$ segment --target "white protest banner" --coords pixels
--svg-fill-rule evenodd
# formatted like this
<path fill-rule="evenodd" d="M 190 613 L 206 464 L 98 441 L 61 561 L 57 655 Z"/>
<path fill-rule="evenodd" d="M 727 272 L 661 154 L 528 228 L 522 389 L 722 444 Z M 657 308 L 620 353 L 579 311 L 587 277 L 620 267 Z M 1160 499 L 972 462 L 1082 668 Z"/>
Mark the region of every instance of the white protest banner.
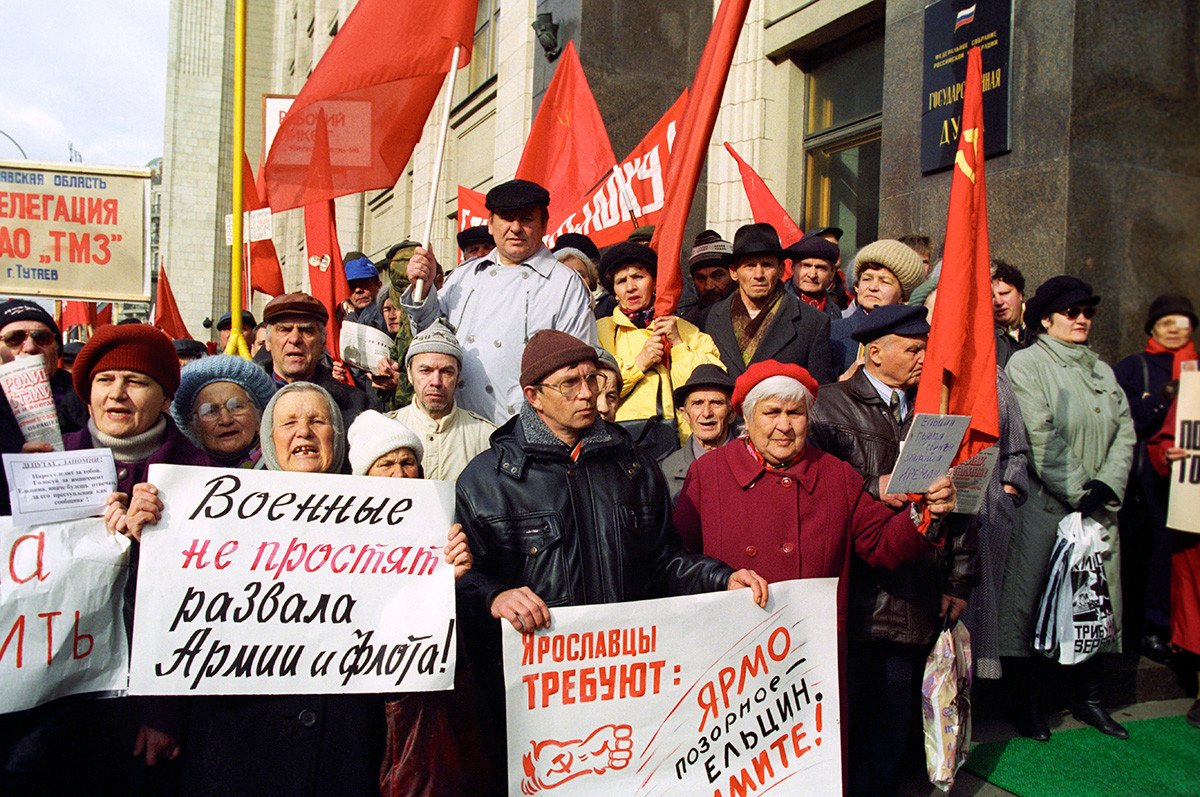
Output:
<path fill-rule="evenodd" d="M 955 512 L 960 514 L 975 515 L 981 510 L 986 495 L 987 487 L 990 482 L 999 457 L 999 447 L 992 444 L 969 459 L 954 466 L 953 481 L 957 491 Z"/>
<path fill-rule="evenodd" d="M 1176 410 L 1175 446 L 1189 451 L 1189 456 L 1172 464 L 1167 523 L 1168 527 L 1182 531 L 1200 533 L 1200 470 L 1200 371 L 1186 370 L 1181 372 Z"/>
<path fill-rule="evenodd" d="M 0 576 L 0 713 L 24 710 L 69 694 L 124 691 L 128 674 L 128 646 L 123 618 L 124 590 L 128 574 L 130 541 L 125 537 L 108 533 L 103 519 L 90 519 L 16 530 L 6 516 L 0 519 L 0 549 L 5 561 Z"/>
<path fill-rule="evenodd" d="M 62 163 L 39 163 L 28 161 L 0 161 L 0 295 L 29 295 L 145 302 L 150 300 L 148 213 L 151 170 L 147 168 L 101 167 Z"/>
<path fill-rule="evenodd" d="M 3 454 L 2 459 L 8 482 L 13 525 L 19 527 L 99 516 L 103 514 L 107 496 L 116 490 L 116 469 L 111 449 L 101 448 L 64 452 L 55 452 L 31 454 Z"/>
<path fill-rule="evenodd" d="M 970 421 L 970 416 L 945 415 L 918 413 L 914 417 L 899 457 L 896 462 L 887 489 L 890 494 L 925 493 L 932 483 L 946 474 L 958 450 Z"/>
<path fill-rule="evenodd" d="M 244 243 L 255 242 L 272 238 L 273 234 L 273 217 L 269 207 L 256 210 L 243 212 L 243 219 Z M 233 214 L 225 214 L 225 234 L 226 246 L 232 246 L 233 240 L 233 233 L 232 226 Z"/>
<path fill-rule="evenodd" d="M 522 636 L 506 623 L 501 624 L 505 676 L 510 794 L 621 795 L 703 794 L 721 797 L 767 790 L 786 782 L 778 794 L 841 794 L 841 773 L 836 606 L 837 579 L 810 579 L 771 584 L 769 606 L 760 610 L 746 590 L 618 604 L 552 608 L 552 629 Z"/>
<path fill-rule="evenodd" d="M 371 326 L 352 322 L 344 321 L 341 328 L 339 346 L 343 361 L 373 373 L 380 359 L 389 358 L 392 343 L 391 339 L 383 332 Z"/>
<path fill-rule="evenodd" d="M 59 426 L 56 407 L 45 369 L 44 355 L 38 354 L 19 358 L 0 366 L 0 387 L 4 392 L 26 442 L 46 443 L 56 450 L 62 451 L 63 443 Z"/>
<path fill-rule="evenodd" d="M 373 693 L 452 689 L 455 664 L 453 568 L 442 558 L 454 502 L 452 482 L 268 471 L 151 465 L 148 476 L 165 505 L 161 522 L 143 532 L 130 680 L 130 694 L 220 695 L 225 694 Z"/>

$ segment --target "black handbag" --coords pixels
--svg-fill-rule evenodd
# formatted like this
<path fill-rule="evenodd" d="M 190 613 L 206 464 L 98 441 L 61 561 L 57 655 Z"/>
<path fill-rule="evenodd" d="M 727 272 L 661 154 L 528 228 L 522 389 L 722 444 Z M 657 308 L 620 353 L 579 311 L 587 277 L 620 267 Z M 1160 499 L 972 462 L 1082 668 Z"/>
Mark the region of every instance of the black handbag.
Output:
<path fill-rule="evenodd" d="M 626 430 L 636 444 L 656 459 L 659 460 L 681 447 L 675 417 L 665 418 L 662 397 L 662 386 L 666 381 L 661 379 L 657 399 L 657 413 L 655 417 L 617 422 L 620 426 Z"/>

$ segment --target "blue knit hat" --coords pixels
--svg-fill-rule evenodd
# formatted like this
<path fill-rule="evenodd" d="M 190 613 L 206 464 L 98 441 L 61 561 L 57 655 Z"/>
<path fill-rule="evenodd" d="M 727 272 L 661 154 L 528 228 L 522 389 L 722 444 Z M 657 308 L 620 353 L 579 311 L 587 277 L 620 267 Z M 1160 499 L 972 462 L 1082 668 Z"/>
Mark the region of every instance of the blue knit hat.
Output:
<path fill-rule="evenodd" d="M 251 361 L 235 355 L 220 354 L 199 359 L 184 367 L 181 373 L 179 387 L 175 393 L 171 408 L 172 415 L 179 429 L 187 430 L 194 407 L 195 398 L 204 387 L 217 382 L 230 382 L 244 389 L 261 413 L 275 392 L 276 386 L 273 380 L 262 367 Z"/>

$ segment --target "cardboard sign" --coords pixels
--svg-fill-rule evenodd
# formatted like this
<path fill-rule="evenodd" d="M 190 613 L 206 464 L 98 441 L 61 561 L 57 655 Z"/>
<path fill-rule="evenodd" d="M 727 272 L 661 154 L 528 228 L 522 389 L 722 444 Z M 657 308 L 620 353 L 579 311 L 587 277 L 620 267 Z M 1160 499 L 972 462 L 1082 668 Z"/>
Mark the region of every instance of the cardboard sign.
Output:
<path fill-rule="evenodd" d="M 30 454 L 4 454 L 2 458 L 8 482 L 13 525 L 19 528 L 38 524 L 100 516 L 104 512 L 107 496 L 116 490 L 116 470 L 111 449 L 101 448 L 77 451 Z"/>
<path fill-rule="evenodd" d="M 504 622 L 502 636 L 506 690 L 510 794 L 596 795 L 749 794 L 784 784 L 778 793 L 824 795 L 841 793 L 836 604 L 837 579 L 810 579 L 772 584 L 767 609 L 757 607 L 746 590 L 619 604 L 552 608 L 552 629 L 524 636 Z"/>
<path fill-rule="evenodd" d="M 128 675 L 128 644 L 123 620 L 124 592 L 128 571 L 130 542 L 126 537 L 110 534 L 101 518 L 21 529 L 14 528 L 9 517 L 0 517 L 0 547 L 5 563 L 0 578 L 0 713 L 24 710 L 66 695 L 96 692 L 115 693 L 125 689 Z"/>
<path fill-rule="evenodd" d="M 160 524 L 143 531 L 130 682 L 131 694 L 219 695 L 230 694 L 373 693 L 452 689 L 455 666 L 455 623 L 452 567 L 442 557 L 454 504 L 453 483 L 422 480 L 152 465 L 147 480 L 156 486 L 165 507 Z"/>
<path fill-rule="evenodd" d="M 371 326 L 343 320 L 340 332 L 340 348 L 341 356 L 344 361 L 367 371 L 373 374 L 379 361 L 390 356 L 392 341 L 385 333 Z"/>
<path fill-rule="evenodd" d="M 946 474 L 958 450 L 970 421 L 970 416 L 961 416 L 918 413 L 914 417 L 900 455 L 895 464 L 887 489 L 889 494 L 925 493 L 932 483 Z"/>
<path fill-rule="evenodd" d="M 999 458 L 999 446 L 993 445 L 984 449 L 974 456 L 954 466 L 953 481 L 957 491 L 955 512 L 959 514 L 977 515 L 982 508 L 988 487 Z"/>
<path fill-rule="evenodd" d="M 60 163 L 38 163 L 27 161 L 0 161 L 0 294 L 146 302 L 150 300 L 148 215 L 151 169 L 145 168 L 99 167 Z"/>
<path fill-rule="evenodd" d="M 1193 370 L 1183 370 L 1180 375 L 1180 383 L 1176 409 L 1175 446 L 1188 450 L 1189 456 L 1172 464 L 1167 523 L 1168 527 L 1182 531 L 1200 533 L 1200 470 L 1200 372 Z"/>

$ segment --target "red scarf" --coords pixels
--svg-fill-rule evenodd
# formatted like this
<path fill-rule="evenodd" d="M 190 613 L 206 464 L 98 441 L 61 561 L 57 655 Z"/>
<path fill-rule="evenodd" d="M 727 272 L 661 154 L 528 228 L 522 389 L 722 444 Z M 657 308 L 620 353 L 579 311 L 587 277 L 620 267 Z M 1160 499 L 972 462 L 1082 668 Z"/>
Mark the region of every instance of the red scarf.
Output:
<path fill-rule="evenodd" d="M 1183 362 L 1200 359 L 1193 341 L 1189 339 L 1187 343 L 1179 349 L 1173 350 L 1166 347 L 1153 338 L 1149 338 L 1145 351 L 1150 354 L 1169 353 L 1173 354 L 1172 379 L 1176 380 L 1180 379 L 1181 367 Z"/>
<path fill-rule="evenodd" d="M 828 294 L 823 292 L 818 299 L 802 291 L 797 292 L 801 300 L 818 310 L 824 311 L 828 298 Z"/>

